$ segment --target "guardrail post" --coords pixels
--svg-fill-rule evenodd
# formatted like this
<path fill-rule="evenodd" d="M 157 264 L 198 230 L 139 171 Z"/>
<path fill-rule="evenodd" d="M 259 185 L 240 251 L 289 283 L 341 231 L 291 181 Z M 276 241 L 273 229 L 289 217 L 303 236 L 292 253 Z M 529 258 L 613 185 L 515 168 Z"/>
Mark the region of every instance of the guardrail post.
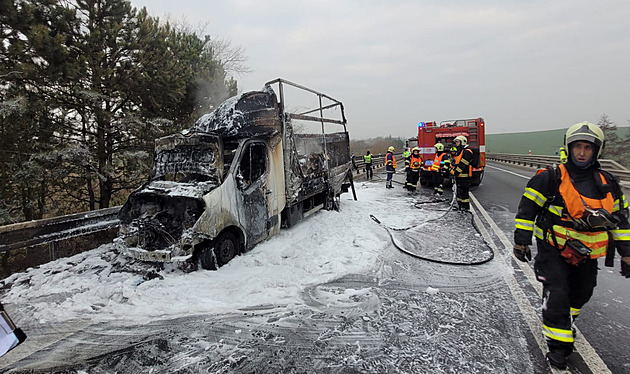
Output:
<path fill-rule="evenodd" d="M 49 243 L 49 253 L 50 261 L 53 261 L 59 258 L 59 245 L 57 240 L 55 240 Z"/>

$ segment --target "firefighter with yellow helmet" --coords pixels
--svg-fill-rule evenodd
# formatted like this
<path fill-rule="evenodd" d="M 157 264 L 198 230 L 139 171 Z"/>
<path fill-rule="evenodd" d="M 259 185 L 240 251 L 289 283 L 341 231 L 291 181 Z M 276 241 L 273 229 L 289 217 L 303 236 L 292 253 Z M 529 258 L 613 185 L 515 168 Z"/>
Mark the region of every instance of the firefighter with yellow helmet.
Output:
<path fill-rule="evenodd" d="M 444 178 L 443 171 L 444 167 L 451 166 L 449 161 L 448 166 L 446 162 L 449 158 L 448 152 L 445 152 L 443 144 L 438 142 L 434 146 L 436 151 L 433 162 L 430 169 L 432 177 L 432 181 L 434 188 L 434 194 L 442 195 L 443 191 L 443 182 Z"/>
<path fill-rule="evenodd" d="M 551 366 L 562 369 L 566 368 L 568 356 L 572 353 L 575 336 L 573 323 L 591 297 L 596 283 L 598 267 L 597 259 L 606 255 L 606 266 L 612 266 L 615 246 L 621 257 L 621 275 L 630 278 L 630 225 L 628 221 L 628 204 L 616 178 L 611 174 L 601 169 L 597 158 L 601 154 L 604 143 L 604 132 L 593 123 L 581 122 L 570 127 L 566 132 L 564 145 L 569 157 L 566 163 L 540 170 L 527 184 L 516 215 L 513 254 L 520 261 L 531 260 L 532 233 L 536 238 L 537 253 L 534 264 L 535 276 L 543 285 L 543 330 L 548 346 L 547 361 Z"/>
<path fill-rule="evenodd" d="M 393 188 L 392 182 L 393 176 L 395 172 L 397 166 L 395 157 L 393 153 L 396 149 L 392 146 L 389 146 L 385 156 L 385 165 L 387 177 L 386 182 L 386 188 Z"/>
<path fill-rule="evenodd" d="M 451 173 L 455 176 L 457 204 L 460 211 L 470 211 L 470 199 L 469 192 L 471 181 L 472 172 L 473 152 L 469 147 L 467 143 L 467 137 L 460 135 L 454 138 L 454 142 L 457 149 L 457 152 L 454 158 L 454 164 Z"/>
<path fill-rule="evenodd" d="M 417 188 L 417 183 L 419 179 L 420 168 L 421 168 L 423 162 L 420 153 L 420 148 L 416 146 L 413 148 L 411 153 L 408 159 L 409 161 L 409 170 L 407 171 L 405 188 L 411 192 L 415 192 Z"/>

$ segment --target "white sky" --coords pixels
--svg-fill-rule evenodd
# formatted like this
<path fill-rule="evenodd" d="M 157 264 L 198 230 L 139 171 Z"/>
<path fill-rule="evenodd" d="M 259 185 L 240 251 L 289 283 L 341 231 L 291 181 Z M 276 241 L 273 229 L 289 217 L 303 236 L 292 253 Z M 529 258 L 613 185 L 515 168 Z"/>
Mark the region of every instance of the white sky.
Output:
<path fill-rule="evenodd" d="M 151 15 L 185 22 L 193 26 L 206 25 L 205 32 L 215 38 L 230 39 L 233 46 L 243 47 L 252 73 L 236 77 L 242 90 L 259 90 L 265 82 L 280 77 L 326 93 L 344 103 L 351 136 L 361 138 L 388 135 L 406 137 L 416 136 L 417 122 L 483 116 L 486 120 L 489 133 L 517 132 L 564 128 L 574 123 L 586 120 L 596 123 L 604 112 L 618 125 L 627 126 L 630 119 L 630 27 L 630 2 L 626 0 L 438 1 L 316 0 L 242 0 L 220 1 L 194 0 L 130 0 L 134 7 L 146 7 Z"/>

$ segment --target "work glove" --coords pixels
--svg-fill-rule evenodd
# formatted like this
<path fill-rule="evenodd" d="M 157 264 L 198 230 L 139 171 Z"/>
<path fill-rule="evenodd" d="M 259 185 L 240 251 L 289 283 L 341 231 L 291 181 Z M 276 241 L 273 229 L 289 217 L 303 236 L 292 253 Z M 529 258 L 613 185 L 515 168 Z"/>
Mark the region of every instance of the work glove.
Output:
<path fill-rule="evenodd" d="M 513 247 L 513 253 L 516 258 L 521 261 L 524 262 L 531 260 L 531 251 L 528 245 L 516 244 Z"/>
<path fill-rule="evenodd" d="M 627 278 L 630 278 L 630 256 L 626 256 L 621 258 L 621 275 Z"/>

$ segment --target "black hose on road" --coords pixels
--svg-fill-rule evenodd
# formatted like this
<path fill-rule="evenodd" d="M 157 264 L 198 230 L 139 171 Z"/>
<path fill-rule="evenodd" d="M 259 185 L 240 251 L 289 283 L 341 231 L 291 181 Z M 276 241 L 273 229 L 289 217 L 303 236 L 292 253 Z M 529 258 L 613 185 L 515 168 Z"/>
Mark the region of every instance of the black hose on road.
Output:
<path fill-rule="evenodd" d="M 394 246 L 402 252 L 413 257 L 431 262 L 452 265 L 466 266 L 473 265 L 480 265 L 491 261 L 494 257 L 494 251 L 492 251 L 492 247 L 486 242 L 485 237 L 483 240 L 490 249 L 491 255 L 487 258 L 478 261 L 466 263 L 444 260 L 439 260 L 422 256 L 416 253 L 407 250 L 398 245 L 391 231 L 406 231 L 412 228 L 415 228 L 440 219 L 443 218 L 453 207 L 455 198 L 455 194 L 449 207 L 444 214 L 437 218 L 426 221 L 418 225 L 402 228 L 393 228 L 385 225 L 373 215 L 369 215 L 371 219 L 382 227 L 387 231 Z M 471 222 L 476 231 L 483 237 L 474 219 L 474 214 L 471 212 L 461 212 L 465 214 L 470 214 L 471 218 Z"/>

